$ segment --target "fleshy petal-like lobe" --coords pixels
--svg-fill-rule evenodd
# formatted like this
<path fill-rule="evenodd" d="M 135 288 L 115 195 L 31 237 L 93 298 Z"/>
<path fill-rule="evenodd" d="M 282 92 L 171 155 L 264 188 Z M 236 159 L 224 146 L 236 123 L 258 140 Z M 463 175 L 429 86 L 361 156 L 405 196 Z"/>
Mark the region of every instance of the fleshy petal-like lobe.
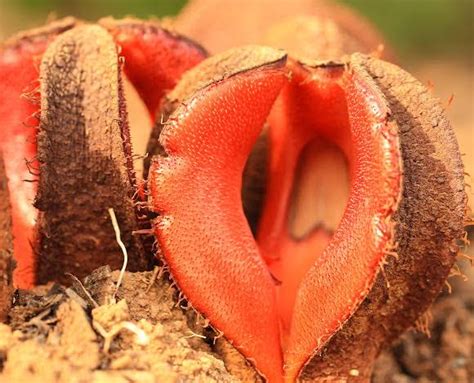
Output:
<path fill-rule="evenodd" d="M 198 45 L 182 36 L 173 33 L 163 28 L 156 22 L 131 19 L 115 20 L 106 17 L 98 23 L 108 29 L 121 49 L 120 53 L 124 58 L 124 69 L 127 76 L 138 92 L 149 109 L 153 119 L 163 96 L 174 87 L 183 73 L 196 65 L 206 57 L 206 52 Z"/>
<path fill-rule="evenodd" d="M 418 317 L 424 313 L 441 290 L 454 262 L 464 230 L 466 211 L 466 196 L 462 161 L 454 133 L 440 103 L 425 86 L 399 67 L 380 60 L 362 55 L 353 55 L 349 66 L 355 73 L 367 73 L 385 97 L 391 113 L 388 122 L 397 126 L 403 164 L 403 194 L 394 219 L 395 223 L 394 244 L 384 262 L 384 272 L 378 274 L 377 279 L 366 298 L 349 320 L 324 348 L 322 357 L 316 356 L 303 371 L 302 381 L 308 382 L 319 379 L 345 380 L 350 369 L 358 369 L 360 378 L 369 380 L 374 362 L 381 348 L 386 346 L 408 328 L 413 326 Z"/>
<path fill-rule="evenodd" d="M 40 168 L 38 193 L 35 204 L 40 212 L 37 226 L 39 246 L 38 280 L 43 283 L 50 280 L 68 281 L 67 272 L 82 277 L 101 265 L 109 265 L 116 270 L 122 266 L 122 258 L 108 212 L 108 208 L 113 208 L 117 217 L 123 241 L 130 257 L 128 267 L 134 271 L 146 269 L 147 263 L 140 238 L 131 233 L 139 227 L 133 199 L 136 189 L 134 174 L 132 167 L 130 141 L 118 54 L 113 38 L 105 29 L 97 25 L 86 25 L 77 27 L 60 35 L 48 48 L 43 57 L 40 68 L 41 92 L 41 120 L 38 136 L 38 148 Z"/>
<path fill-rule="evenodd" d="M 394 225 L 393 216 L 397 208 L 401 190 L 401 159 L 396 125 L 388 121 L 389 110 L 384 98 L 368 75 L 364 73 L 347 71 L 340 80 L 347 108 L 351 147 L 348 154 L 350 164 L 351 184 L 349 198 L 342 218 L 323 252 L 314 260 L 301 280 L 295 299 L 288 344 L 285 353 L 286 379 L 290 382 L 294 380 L 310 356 L 318 351 L 352 314 L 369 291 L 385 257 L 387 249 L 392 245 Z"/>
<path fill-rule="evenodd" d="M 262 259 L 244 215 L 241 202 L 242 173 L 249 153 L 281 88 L 286 80 L 286 73 L 281 67 L 285 55 L 270 51 L 274 61 L 255 61 L 256 65 L 226 76 L 225 69 L 210 82 L 201 78 L 201 85 L 207 84 L 173 113 L 159 138 L 167 154 L 154 160 L 150 172 L 150 185 L 152 204 L 159 216 L 155 223 L 155 231 L 164 258 L 176 283 L 195 309 L 201 313 L 256 365 L 257 369 L 272 382 L 282 381 L 282 361 L 273 280 Z M 233 62 L 228 57 L 220 62 Z"/>

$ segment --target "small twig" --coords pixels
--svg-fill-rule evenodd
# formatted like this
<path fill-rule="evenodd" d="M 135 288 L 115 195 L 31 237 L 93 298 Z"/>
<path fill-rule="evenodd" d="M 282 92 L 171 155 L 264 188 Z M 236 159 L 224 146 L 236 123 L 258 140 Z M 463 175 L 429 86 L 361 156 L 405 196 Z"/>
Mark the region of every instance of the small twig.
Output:
<path fill-rule="evenodd" d="M 128 254 L 126 248 L 121 239 L 121 235 L 119 226 L 116 217 L 115 213 L 113 208 L 109 208 L 108 211 L 111 219 L 117 242 L 122 251 L 124 260 L 123 259 L 123 263 L 116 286 L 115 290 L 112 297 L 112 302 L 115 302 L 116 295 L 119 289 L 123 279 L 128 262 Z"/>
<path fill-rule="evenodd" d="M 145 293 L 148 293 L 153 285 L 157 279 L 161 277 L 163 268 L 160 266 L 154 266 L 154 269 L 151 277 L 146 288 Z"/>
<path fill-rule="evenodd" d="M 451 294 L 452 292 L 452 288 L 451 284 L 447 281 L 449 280 L 445 280 L 445 285 L 447 286 L 448 294 Z"/>
<path fill-rule="evenodd" d="M 87 302 L 72 288 L 67 288 L 65 291 L 66 295 L 80 305 L 83 310 L 87 310 L 88 306 L 89 306 Z"/>
<path fill-rule="evenodd" d="M 48 320 L 44 320 L 44 318 L 51 314 L 51 307 L 49 307 L 37 315 L 21 325 L 21 328 L 25 329 L 29 327 L 35 327 L 39 330 L 44 332 L 45 333 L 49 332 L 49 329 L 48 324 L 51 324 L 58 320 L 56 318 L 52 318 Z"/>
<path fill-rule="evenodd" d="M 213 328 L 217 335 L 215 337 L 214 335 L 213 341 L 213 345 L 215 345 L 218 339 L 223 338 L 224 336 L 224 332 L 221 331 L 214 328 Z"/>
<path fill-rule="evenodd" d="M 98 303 L 96 302 L 88 291 L 79 279 L 74 275 L 70 273 L 64 273 L 73 279 L 81 288 L 86 296 L 93 305 L 95 308 L 99 307 Z"/>
<path fill-rule="evenodd" d="M 111 327 L 110 331 L 106 331 L 102 325 L 96 321 L 93 321 L 92 324 L 94 328 L 104 339 L 104 353 L 108 353 L 110 349 L 112 341 L 115 337 L 121 330 L 125 329 L 135 334 L 136 338 L 136 343 L 143 346 L 149 344 L 149 337 L 144 330 L 143 330 L 135 324 L 131 322 L 125 321 L 117 324 Z"/>
<path fill-rule="evenodd" d="M 191 330 L 189 330 L 191 334 L 192 335 L 185 336 L 182 338 L 187 339 L 188 339 L 196 337 L 203 339 L 207 339 L 205 338 L 207 337 L 201 334 L 196 333 Z"/>

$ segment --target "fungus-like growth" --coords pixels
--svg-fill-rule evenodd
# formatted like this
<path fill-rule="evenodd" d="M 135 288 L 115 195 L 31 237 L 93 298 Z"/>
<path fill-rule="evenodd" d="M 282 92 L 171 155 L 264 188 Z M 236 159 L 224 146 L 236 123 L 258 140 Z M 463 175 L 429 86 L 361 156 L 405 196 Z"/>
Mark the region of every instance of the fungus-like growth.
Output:
<path fill-rule="evenodd" d="M 299 56 L 318 56 L 321 51 L 337 56 L 332 61 L 309 62 L 272 48 L 253 46 L 232 49 L 199 63 L 206 56 L 201 47 L 150 22 L 104 19 L 94 26 L 67 19 L 17 37 L 0 47 L 0 118 L 3 128 L 2 151 L 6 173 L 0 172 L 2 202 L 0 225 L 5 235 L 0 238 L 0 320 L 9 308 L 11 288 L 10 199 L 14 256 L 18 264 L 14 283 L 21 287 L 64 278 L 65 271 L 81 276 L 104 263 L 118 269 L 122 261 L 106 211 L 112 207 L 118 216 L 132 271 L 147 268 L 150 262 L 141 240 L 132 232 L 150 232 L 150 217 L 161 255 L 182 295 L 253 364 L 257 371 L 270 382 L 324 379 L 343 380 L 356 368 L 360 379 L 368 381 L 374 360 L 383 347 L 416 322 L 439 292 L 453 264 L 463 232 L 466 203 L 462 165 L 456 140 L 440 105 L 421 84 L 397 66 L 360 53 L 339 58 L 359 46 L 369 49 L 371 42 L 355 39 L 347 23 L 333 24 L 298 17 L 273 28 L 267 37 L 271 43 L 280 42 Z M 129 80 L 146 106 L 149 122 L 158 120 L 148 147 L 154 159 L 144 167 L 149 181 L 144 187 L 134 169 L 124 84 Z M 324 36 L 314 52 L 304 41 L 315 33 Z M 294 29 L 303 38 L 283 41 Z"/>

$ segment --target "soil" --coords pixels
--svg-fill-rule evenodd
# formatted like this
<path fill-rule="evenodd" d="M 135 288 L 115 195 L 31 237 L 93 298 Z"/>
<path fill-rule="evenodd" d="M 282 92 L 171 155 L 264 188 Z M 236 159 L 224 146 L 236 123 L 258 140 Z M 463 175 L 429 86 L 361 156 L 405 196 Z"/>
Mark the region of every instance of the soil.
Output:
<path fill-rule="evenodd" d="M 474 381 L 474 295 L 472 289 L 470 295 L 457 293 L 443 295 L 433 306 L 429 320 L 429 326 L 423 331 L 411 331 L 405 335 L 388 350 L 382 353 L 377 360 L 372 380 L 375 383 L 406 383 L 453 382 L 466 383 Z"/>
<path fill-rule="evenodd" d="M 0 323 L 0 383 L 27 382 L 73 383 L 78 382 L 108 383 L 137 382 L 227 382 L 254 381 L 252 374 L 242 380 L 230 374 L 216 350 L 222 354 L 222 342 L 216 342 L 211 332 L 205 329 L 192 309 L 184 310 L 170 282 L 162 274 L 160 268 L 154 272 L 132 273 L 126 272 L 120 289 L 115 288 L 120 273 L 103 266 L 82 281 L 72 277 L 72 288 L 54 284 L 40 286 L 31 291 L 17 290 L 7 325 Z M 382 353 L 377 362 L 372 379 L 373 383 L 455 382 L 471 382 L 474 376 L 474 286 L 458 277 L 453 286 L 453 293 L 442 295 L 433 306 L 428 324 L 420 321 L 419 330 L 410 331 L 390 349 Z"/>
<path fill-rule="evenodd" d="M 122 285 L 115 294 L 115 285 L 119 274 L 106 267 L 97 270 L 84 280 L 83 285 L 76 281 L 70 289 L 56 284 L 39 287 L 31 291 L 17 291 L 9 317 L 9 325 L 0 325 L 0 382 L 51 382 L 136 383 L 168 382 L 238 382 L 225 369 L 223 361 L 214 355 L 209 344 L 204 341 L 204 335 L 192 331 L 188 323 L 193 315 L 186 316 L 173 300 L 173 291 L 168 282 L 161 278 L 154 280 L 151 272 L 125 274 Z"/>

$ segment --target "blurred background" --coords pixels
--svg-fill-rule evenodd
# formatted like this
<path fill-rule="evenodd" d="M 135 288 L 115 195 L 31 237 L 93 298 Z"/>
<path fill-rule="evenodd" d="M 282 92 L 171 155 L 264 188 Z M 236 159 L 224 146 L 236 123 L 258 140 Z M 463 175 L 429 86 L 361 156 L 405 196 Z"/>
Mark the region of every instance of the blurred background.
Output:
<path fill-rule="evenodd" d="M 415 59 L 430 56 L 450 55 L 472 62 L 473 30 L 473 0 L 339 0 L 339 2 L 352 6 L 374 22 L 398 51 L 401 57 Z M 72 15 L 89 20 L 110 15 L 117 17 L 130 15 L 143 18 L 173 16 L 186 4 L 186 0 L 24 0 L 0 0 L 0 37 L 4 37 L 16 31 L 42 24 L 48 19 Z"/>
<path fill-rule="evenodd" d="M 399 65 L 406 69 L 421 81 L 430 86 L 446 107 L 459 141 L 464 157 L 467 173 L 474 175 L 474 42 L 474 0 L 339 0 L 340 3 L 350 5 L 364 15 L 376 25 L 397 53 Z M 170 18 L 177 14 L 187 2 L 184 0 L 0 0 L 0 41 L 21 30 L 41 25 L 50 20 L 70 15 L 91 21 L 106 16 L 122 17 L 126 16 Z M 472 190 L 469 190 L 472 208 L 474 200 Z M 469 178 L 467 182 L 474 185 L 474 181 Z"/>

